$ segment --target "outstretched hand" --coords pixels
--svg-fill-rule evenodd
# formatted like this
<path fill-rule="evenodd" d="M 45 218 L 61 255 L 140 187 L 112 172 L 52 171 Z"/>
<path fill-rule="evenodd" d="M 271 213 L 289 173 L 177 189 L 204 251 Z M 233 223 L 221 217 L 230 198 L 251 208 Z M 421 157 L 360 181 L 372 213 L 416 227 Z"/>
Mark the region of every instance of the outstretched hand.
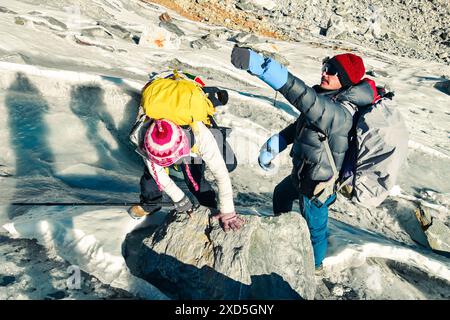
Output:
<path fill-rule="evenodd" d="M 279 134 L 274 134 L 276 135 L 271 136 L 261 148 L 260 153 L 258 157 L 258 162 L 261 168 L 267 171 L 273 170 L 275 166 L 273 165 L 272 160 L 281 152 L 287 147 L 287 143 L 283 136 Z"/>
<path fill-rule="evenodd" d="M 259 155 L 258 158 L 258 163 L 261 168 L 266 171 L 270 171 L 275 168 L 274 167 L 272 160 L 274 159 L 274 155 L 272 153 L 265 150 L 262 150 Z"/>
<path fill-rule="evenodd" d="M 231 58 L 231 62 L 235 67 L 239 69 L 246 70 L 254 75 L 260 76 L 264 71 L 262 66 L 265 60 L 263 56 L 250 49 L 241 47 L 235 46 L 232 51 Z"/>
<path fill-rule="evenodd" d="M 232 51 L 231 58 L 231 62 L 235 67 L 239 69 L 247 70 L 249 69 L 250 57 L 250 51 L 248 48 L 244 48 L 235 46 Z"/>
<path fill-rule="evenodd" d="M 227 232 L 231 229 L 234 231 L 236 231 L 242 227 L 246 221 L 241 218 L 237 216 L 236 212 L 231 212 L 233 213 L 221 213 L 215 216 L 213 216 L 214 219 L 218 219 L 220 223 L 221 226 L 225 232 Z"/>
<path fill-rule="evenodd" d="M 251 74 L 257 76 L 275 90 L 279 90 L 287 82 L 288 76 L 288 70 L 278 62 L 271 58 L 267 58 L 248 48 L 246 48 L 235 46 L 232 51 L 231 58 L 231 63 L 237 68 L 245 70 Z"/>

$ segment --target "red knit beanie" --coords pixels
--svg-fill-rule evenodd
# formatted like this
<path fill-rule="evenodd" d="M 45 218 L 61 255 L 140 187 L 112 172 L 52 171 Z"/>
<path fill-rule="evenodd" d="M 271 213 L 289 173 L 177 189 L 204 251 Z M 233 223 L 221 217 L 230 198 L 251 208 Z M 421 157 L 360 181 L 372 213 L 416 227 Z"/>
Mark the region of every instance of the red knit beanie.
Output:
<path fill-rule="evenodd" d="M 326 62 L 334 65 L 338 71 L 338 77 L 343 87 L 350 86 L 356 84 L 361 81 L 362 78 L 365 74 L 365 67 L 362 58 L 354 54 L 348 53 L 335 56 Z"/>

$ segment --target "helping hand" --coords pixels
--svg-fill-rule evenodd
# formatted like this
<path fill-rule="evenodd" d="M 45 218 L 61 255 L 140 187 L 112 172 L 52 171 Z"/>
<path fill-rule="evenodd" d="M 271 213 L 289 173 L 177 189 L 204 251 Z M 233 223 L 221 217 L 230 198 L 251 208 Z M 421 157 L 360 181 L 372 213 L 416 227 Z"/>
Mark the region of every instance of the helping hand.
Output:
<path fill-rule="evenodd" d="M 281 134 L 275 134 L 267 140 L 265 144 L 262 147 L 258 158 L 258 162 L 261 168 L 267 171 L 269 171 L 275 167 L 271 162 L 275 157 L 287 147 L 287 143 Z"/>
<path fill-rule="evenodd" d="M 288 77 L 288 70 L 278 62 L 271 58 L 267 58 L 250 49 L 234 46 L 231 56 L 231 63 L 237 68 L 246 70 L 253 75 L 256 75 L 274 89 L 278 90 L 286 84 Z"/>
<path fill-rule="evenodd" d="M 213 217 L 214 218 L 219 220 L 221 226 L 225 232 L 227 232 L 231 229 L 234 231 L 236 231 L 242 227 L 245 222 L 246 221 L 237 216 L 236 212 L 231 212 L 233 213 L 220 213 L 220 214 Z"/>
<path fill-rule="evenodd" d="M 270 171 L 275 166 L 270 162 L 274 159 L 274 155 L 270 152 L 266 150 L 261 150 L 258 158 L 258 162 L 261 168 L 266 171 Z"/>

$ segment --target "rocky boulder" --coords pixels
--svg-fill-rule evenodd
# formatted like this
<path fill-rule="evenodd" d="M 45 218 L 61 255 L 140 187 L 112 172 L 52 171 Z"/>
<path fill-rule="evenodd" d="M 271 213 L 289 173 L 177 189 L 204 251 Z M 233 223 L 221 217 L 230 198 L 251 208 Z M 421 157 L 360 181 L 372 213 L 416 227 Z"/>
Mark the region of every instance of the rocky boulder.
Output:
<path fill-rule="evenodd" d="M 340 16 L 336 15 L 332 15 L 329 20 L 327 25 L 326 36 L 330 38 L 336 38 L 343 33 L 347 31 L 346 24 L 345 26 L 344 19 Z"/>
<path fill-rule="evenodd" d="M 450 80 L 446 80 L 444 81 L 438 82 L 433 86 L 442 92 L 447 93 L 445 94 L 450 95 Z"/>
<path fill-rule="evenodd" d="M 309 233 L 305 220 L 297 213 L 290 213 L 277 217 L 244 216 L 247 224 L 237 232 L 223 232 L 217 220 L 210 217 L 210 210 L 201 206 L 190 219 L 185 215 L 168 214 L 160 226 L 140 230 L 129 234 L 124 244 L 124 255 L 131 272 L 156 286 L 170 297 L 177 299 L 313 299 L 315 294 L 315 281 L 313 256 Z"/>

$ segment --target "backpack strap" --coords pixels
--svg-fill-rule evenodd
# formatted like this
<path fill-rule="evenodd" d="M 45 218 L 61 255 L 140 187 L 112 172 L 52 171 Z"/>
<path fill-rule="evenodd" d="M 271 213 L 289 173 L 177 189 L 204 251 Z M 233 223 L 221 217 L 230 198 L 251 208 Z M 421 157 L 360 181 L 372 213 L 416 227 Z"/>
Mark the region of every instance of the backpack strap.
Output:
<path fill-rule="evenodd" d="M 151 125 L 152 119 L 148 118 L 145 114 L 141 114 L 138 118 L 137 120 L 130 131 L 129 136 L 129 140 L 136 149 L 135 150 L 137 153 L 145 158 L 146 156 L 145 152 L 143 151 L 143 147 L 142 142 L 145 134 L 150 125 Z"/>
<path fill-rule="evenodd" d="M 339 171 L 338 173 L 337 168 L 334 159 L 332 155 L 332 152 L 329 145 L 328 139 L 325 135 L 324 138 L 322 141 L 323 144 L 325 148 L 326 153 L 333 171 L 333 178 L 337 179 L 338 175 L 339 177 Z"/>
<path fill-rule="evenodd" d="M 327 136 L 320 132 L 318 132 L 319 136 L 319 140 L 321 141 L 323 145 L 333 172 L 333 176 L 327 181 L 319 182 L 316 186 L 314 190 L 314 195 L 323 205 L 326 201 L 335 191 L 335 183 L 339 177 L 339 173 L 336 166 L 328 140 Z"/>
<path fill-rule="evenodd" d="M 327 136 L 320 132 L 319 133 L 319 138 L 322 142 L 324 146 L 329 162 L 332 168 L 333 174 L 332 178 L 329 180 L 324 182 L 320 182 L 316 187 L 313 194 L 316 194 L 323 190 L 329 188 L 322 193 L 318 199 L 323 203 L 332 193 L 341 191 L 343 188 L 353 181 L 355 175 L 352 175 L 343 180 L 338 178 L 340 178 L 340 174 L 337 169 L 332 153 Z"/>
<path fill-rule="evenodd" d="M 341 104 L 341 106 L 345 108 L 353 117 L 356 112 L 357 110 L 357 107 L 353 104 L 348 101 L 342 101 Z"/>
<path fill-rule="evenodd" d="M 215 138 L 221 152 L 223 158 L 225 162 L 228 172 L 231 172 L 235 170 L 237 166 L 237 161 L 236 156 L 234 152 L 231 147 L 226 140 L 228 136 L 232 129 L 227 127 L 222 127 L 217 124 L 214 118 L 211 115 L 210 117 L 211 124 L 213 129 L 217 130 L 217 131 L 212 134 Z M 223 138 L 219 139 L 215 133 L 219 130 L 222 137 Z M 232 162 L 226 161 L 229 160 L 232 156 Z"/>

